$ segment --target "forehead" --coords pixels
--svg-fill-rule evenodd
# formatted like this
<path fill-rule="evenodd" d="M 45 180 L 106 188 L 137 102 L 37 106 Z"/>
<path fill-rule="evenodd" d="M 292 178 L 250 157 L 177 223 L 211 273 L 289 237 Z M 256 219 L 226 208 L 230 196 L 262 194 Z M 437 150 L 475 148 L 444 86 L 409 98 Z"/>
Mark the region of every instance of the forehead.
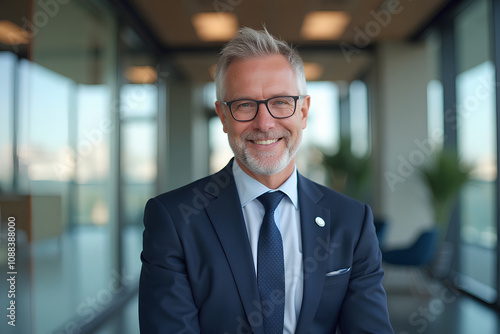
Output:
<path fill-rule="evenodd" d="M 229 65 L 225 75 L 226 98 L 237 98 L 248 97 L 259 98 L 270 97 L 277 94 L 284 95 L 297 95 L 297 82 L 294 70 L 286 58 L 281 55 L 268 55 L 236 60 Z"/>

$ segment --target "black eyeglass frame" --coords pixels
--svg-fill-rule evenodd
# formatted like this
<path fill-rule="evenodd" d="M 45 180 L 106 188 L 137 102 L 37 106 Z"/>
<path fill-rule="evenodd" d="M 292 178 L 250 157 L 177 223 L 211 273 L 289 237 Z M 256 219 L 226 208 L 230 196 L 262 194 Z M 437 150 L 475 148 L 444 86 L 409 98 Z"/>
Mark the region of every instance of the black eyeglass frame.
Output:
<path fill-rule="evenodd" d="M 276 119 L 285 119 L 291 117 L 295 114 L 298 100 L 303 99 L 306 95 L 301 95 L 297 96 L 277 96 L 264 100 L 256 100 L 247 98 L 234 100 L 225 102 L 220 102 L 229 107 L 230 112 L 233 119 L 239 122 L 247 122 L 251 121 L 255 119 L 259 111 L 260 104 L 265 104 L 268 111 L 271 116 Z M 278 117 L 272 114 L 267 103 L 271 100 L 278 98 L 294 98 L 294 109 L 291 115 L 283 117 Z M 252 101 L 257 103 L 256 111 L 254 115 L 251 119 L 245 120 L 240 120 L 235 117 L 232 111 L 231 105 L 239 101 Z"/>

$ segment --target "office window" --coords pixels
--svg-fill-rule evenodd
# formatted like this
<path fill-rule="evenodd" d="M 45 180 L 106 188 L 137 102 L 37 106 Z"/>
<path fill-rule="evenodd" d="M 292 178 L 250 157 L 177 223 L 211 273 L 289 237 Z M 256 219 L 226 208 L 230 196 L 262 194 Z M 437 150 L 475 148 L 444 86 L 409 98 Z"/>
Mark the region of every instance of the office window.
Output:
<path fill-rule="evenodd" d="M 152 52 L 137 33 L 128 27 L 124 27 L 120 34 L 120 46 L 122 61 L 121 66 L 122 84 L 119 88 L 119 131 L 120 135 L 119 156 L 121 174 L 119 182 L 120 220 L 119 224 L 122 247 L 121 259 L 125 273 L 138 279 L 141 265 L 139 255 L 142 249 L 143 216 L 145 203 L 151 198 L 157 195 L 158 172 L 159 134 L 159 128 L 163 128 L 167 125 L 159 125 L 159 94 L 158 73 L 159 66 Z"/>
<path fill-rule="evenodd" d="M 15 74 L 14 74 L 17 64 L 17 60 L 15 55 L 9 52 L 0 52 L 0 76 L 0 192 L 12 192 L 13 166 L 13 144 L 12 139 L 14 135 L 13 113 L 14 107 L 14 87 L 12 83 Z"/>
<path fill-rule="evenodd" d="M 460 271 L 463 276 L 463 285 L 473 293 L 490 302 L 496 301 L 497 250 L 497 219 L 496 214 L 498 204 L 495 191 L 497 162 L 496 147 L 497 130 L 496 121 L 495 83 L 494 78 L 495 68 L 491 58 L 491 3 L 487 0 L 478 0 L 458 16 L 455 20 L 458 73 L 456 77 L 457 109 L 457 138 L 458 152 L 465 162 L 474 168 L 472 178 L 461 192 L 460 219 Z"/>
<path fill-rule="evenodd" d="M 121 107 L 121 111 L 120 115 L 122 119 L 136 117 L 142 118 L 147 117 L 151 117 L 155 118 L 157 116 L 158 100 L 158 96 L 157 86 L 153 84 L 136 84 L 127 84 L 122 86 L 120 99 Z M 147 67 L 152 69 L 154 67 Z"/>
<path fill-rule="evenodd" d="M 429 82 L 427 86 L 427 123 L 428 137 L 433 146 L 434 149 L 438 149 L 442 147 L 443 143 L 444 128 L 443 93 L 443 86 L 441 81 L 434 79 Z"/>
<path fill-rule="evenodd" d="M 53 332 L 69 323 L 73 317 L 82 316 L 86 299 L 98 296 L 99 292 L 120 274 L 116 253 L 118 243 L 115 192 L 115 166 L 112 159 L 116 126 L 114 120 L 116 101 L 116 38 L 117 26 L 116 19 L 106 6 L 92 2 L 69 2 L 59 7 L 57 15 L 51 16 L 43 26 L 39 26 L 32 43 L 32 62 L 25 60 L 20 63 L 19 98 L 19 146 L 20 170 L 19 191 L 42 197 L 53 196 L 62 202 L 59 210 L 55 206 L 47 211 L 60 210 L 62 228 L 53 221 L 38 215 L 34 218 L 38 229 L 43 232 L 43 237 L 36 238 L 33 243 L 32 302 L 34 306 L 33 322 L 37 332 Z M 33 14 L 44 12 L 43 3 L 34 2 Z M 53 301 L 50 308 L 46 307 L 47 300 Z M 111 296 L 107 295 L 106 302 L 111 302 Z"/>
<path fill-rule="evenodd" d="M 113 130 L 112 115 L 108 110 L 111 98 L 111 89 L 106 85 L 95 85 L 79 84 L 76 88 L 76 123 L 71 124 L 76 130 L 74 132 L 72 150 L 68 152 L 70 157 L 75 160 L 74 177 L 76 181 L 77 200 L 74 210 L 74 219 L 73 224 L 84 224 L 104 225 L 109 222 L 110 214 L 110 207 L 108 199 L 111 195 L 109 188 L 108 179 L 110 171 L 110 136 Z"/>
<path fill-rule="evenodd" d="M 156 159 L 157 151 L 157 128 L 156 124 L 157 102 L 157 88 L 153 85 L 130 85 L 123 86 L 122 93 L 122 100 L 130 99 L 134 92 L 143 96 L 140 103 L 137 103 L 137 108 L 131 108 L 132 104 L 124 104 L 121 135 L 122 141 L 122 154 L 121 159 L 123 174 L 123 187 L 125 218 L 125 224 L 139 225 L 142 229 L 142 217 L 144 206 L 148 199 L 154 196 L 156 191 L 157 169 L 157 163 Z M 132 116 L 140 114 L 144 116 Z M 130 88 L 136 86 L 135 89 Z"/>
<path fill-rule="evenodd" d="M 64 208 L 69 206 L 68 198 L 69 186 L 67 181 L 71 179 L 75 168 L 67 156 L 69 145 L 69 110 L 74 89 L 74 82 L 70 79 L 35 63 L 22 59 L 19 64 L 19 119 L 18 140 L 19 170 L 19 187 L 18 192 L 22 193 L 42 196 L 47 195 L 60 195 Z M 62 216 L 64 222 L 68 219 L 68 211 L 63 209 Z"/>
<path fill-rule="evenodd" d="M 308 123 L 303 135 L 303 141 L 302 145 L 304 148 L 318 146 L 330 151 L 338 149 L 339 139 L 339 92 L 337 84 L 333 82 L 309 82 L 307 85 L 308 93 L 311 97 L 311 103 L 308 116 Z"/>
<path fill-rule="evenodd" d="M 209 144 L 210 155 L 209 158 L 209 169 L 210 173 L 215 173 L 224 167 L 233 156 L 233 153 L 229 145 L 227 134 L 223 132 L 222 124 L 215 111 L 216 91 L 214 82 L 205 83 L 203 90 L 203 103 L 206 110 L 213 111 L 211 118 L 210 116 L 208 122 Z"/>
<path fill-rule="evenodd" d="M 426 39 L 425 41 L 427 53 L 428 69 L 430 76 L 430 80 L 427 85 L 426 89 L 427 103 L 427 133 L 429 141 L 435 150 L 442 148 L 444 140 L 444 93 L 442 79 L 441 52 L 442 54 L 442 40 L 440 35 L 437 31 L 433 31 Z"/>
<path fill-rule="evenodd" d="M 231 149 L 227 138 L 227 134 L 223 132 L 222 124 L 218 116 L 213 116 L 215 117 L 210 118 L 208 126 L 209 126 L 209 133 L 210 161 L 210 172 L 214 173 L 218 171 L 225 166 L 228 162 L 233 156 L 233 153 Z"/>
<path fill-rule="evenodd" d="M 68 181 L 72 176 L 72 170 L 67 170 L 58 164 L 69 143 L 69 112 L 74 83 L 69 79 L 40 65 L 25 60 L 21 61 L 21 70 L 25 85 L 21 86 L 20 98 L 21 120 L 21 126 L 19 138 L 20 154 L 26 167 L 25 173 L 21 176 L 30 181 L 29 186 L 23 190 L 37 193 L 44 192 L 51 188 L 49 184 L 41 184 L 41 182 L 52 182 L 55 186 L 57 182 Z"/>
<path fill-rule="evenodd" d="M 368 155 L 371 149 L 370 144 L 371 142 L 370 121 L 368 109 L 368 97 L 367 86 L 363 81 L 355 80 L 350 84 L 349 89 L 350 122 L 351 144 L 351 149 L 354 155 L 362 157 Z"/>
<path fill-rule="evenodd" d="M 307 127 L 303 132 L 303 137 L 301 146 L 297 154 L 296 164 L 300 172 L 319 183 L 329 185 L 328 172 L 321 164 L 321 157 L 319 150 L 329 154 L 336 152 L 339 148 L 340 138 L 340 114 L 339 89 L 337 83 L 333 82 L 321 82 L 307 82 L 308 93 L 311 97 L 311 102 L 308 117 Z"/>
<path fill-rule="evenodd" d="M 0 41 L 0 191 L 21 196 L 27 204 L 27 217 L 18 230 L 19 271 L 17 279 L 16 308 L 24 311 L 15 326 L 20 332 L 55 333 L 82 331 L 81 325 L 88 325 L 126 293 L 134 292 L 138 283 L 142 230 L 142 214 L 146 199 L 157 193 L 158 127 L 158 117 L 160 86 L 155 84 L 157 63 L 150 61 L 154 54 L 127 24 L 120 25 L 125 31 L 118 31 L 118 16 L 113 5 L 106 1 L 65 1 L 50 7 L 42 1 L 22 1 L 15 5 L 3 6 L 2 17 L 28 29 L 31 33 L 29 44 L 6 46 Z M 127 39 L 127 53 L 121 38 Z M 2 52 L 12 49 L 17 53 Z"/>

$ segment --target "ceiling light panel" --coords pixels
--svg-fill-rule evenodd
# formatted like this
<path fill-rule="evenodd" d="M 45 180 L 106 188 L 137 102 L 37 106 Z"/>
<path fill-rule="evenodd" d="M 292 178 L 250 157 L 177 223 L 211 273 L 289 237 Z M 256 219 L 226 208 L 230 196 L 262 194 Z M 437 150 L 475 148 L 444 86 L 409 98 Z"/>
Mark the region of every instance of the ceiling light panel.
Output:
<path fill-rule="evenodd" d="M 235 14 L 231 13 L 220 13 L 212 12 L 210 13 L 199 13 L 194 15 L 191 20 L 194 28 L 199 39 L 206 42 L 222 42 L 231 40 L 236 35 L 238 27 L 238 20 Z"/>
<path fill-rule="evenodd" d="M 311 40 L 335 40 L 340 38 L 343 34 L 347 26 L 352 19 L 348 13 L 341 11 L 314 11 L 308 13 L 305 17 L 301 29 L 301 35 L 304 39 Z"/>
<path fill-rule="evenodd" d="M 10 21 L 6 20 L 0 20 L 0 42 L 7 45 L 14 45 L 27 44 L 29 41 L 29 33 L 17 25 Z"/>

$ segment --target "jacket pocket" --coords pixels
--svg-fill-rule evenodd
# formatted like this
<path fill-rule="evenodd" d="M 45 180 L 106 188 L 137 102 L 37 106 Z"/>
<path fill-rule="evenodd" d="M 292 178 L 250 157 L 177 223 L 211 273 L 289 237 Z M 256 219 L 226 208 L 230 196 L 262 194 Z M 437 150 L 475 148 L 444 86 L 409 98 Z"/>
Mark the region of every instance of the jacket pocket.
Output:
<path fill-rule="evenodd" d="M 333 286 L 345 283 L 347 283 L 350 277 L 351 269 L 350 267 L 346 268 L 345 268 L 333 271 L 327 273 L 325 278 L 324 285 L 326 287 Z"/>

